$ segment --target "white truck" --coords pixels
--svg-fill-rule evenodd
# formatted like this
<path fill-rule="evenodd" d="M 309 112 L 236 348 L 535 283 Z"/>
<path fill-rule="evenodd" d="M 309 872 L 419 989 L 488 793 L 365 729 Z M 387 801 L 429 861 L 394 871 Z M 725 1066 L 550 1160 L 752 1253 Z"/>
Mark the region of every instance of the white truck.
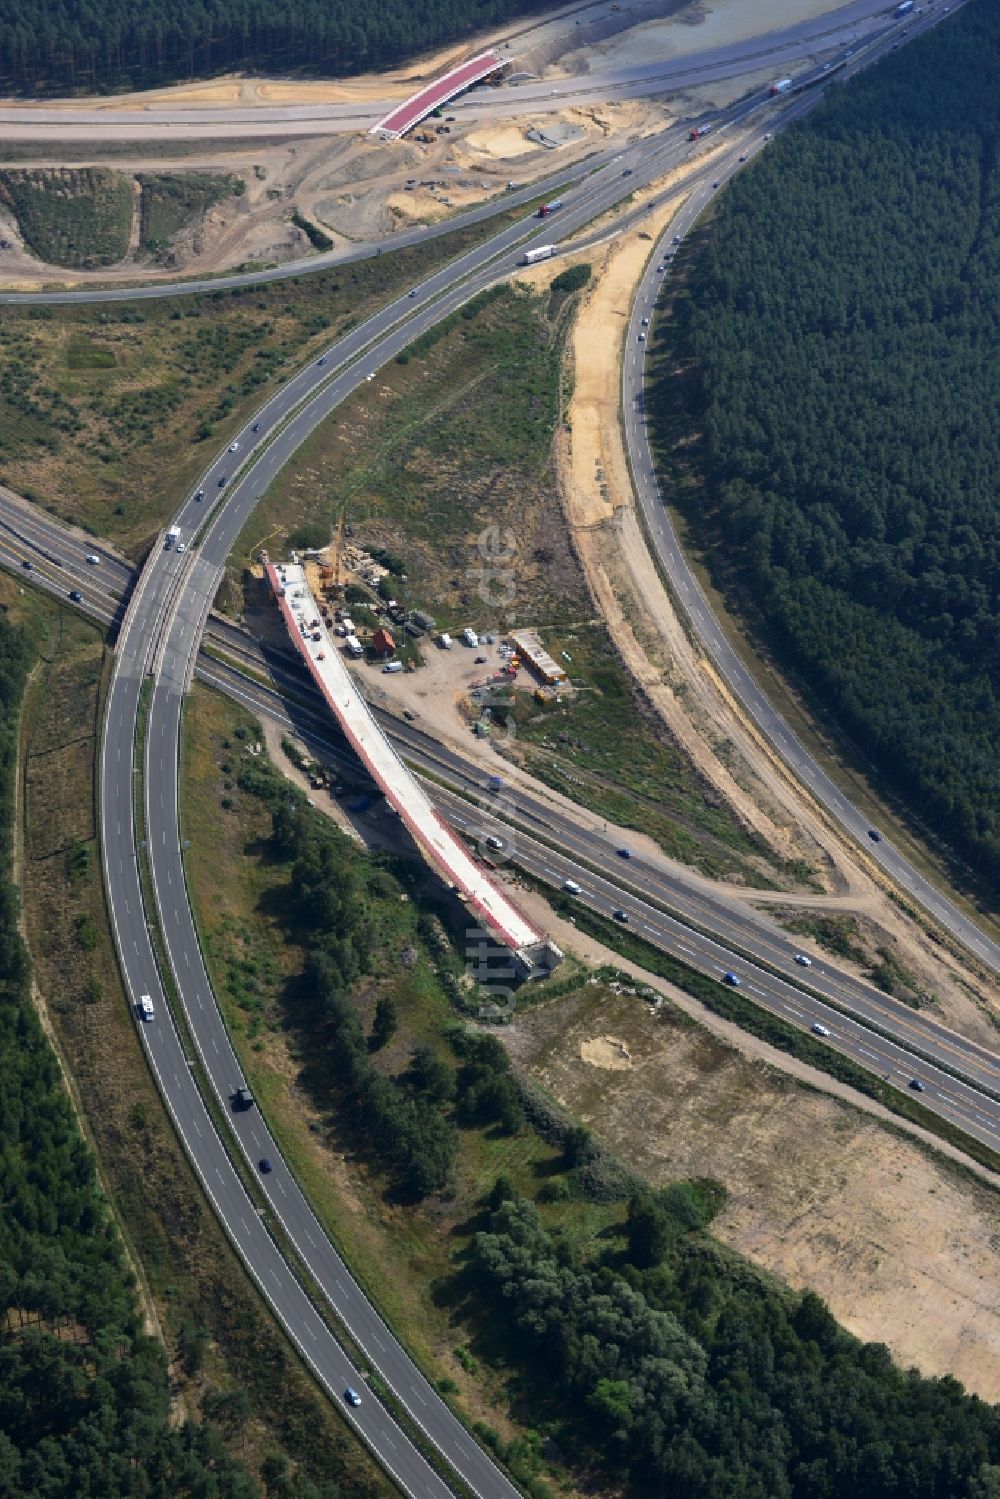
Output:
<path fill-rule="evenodd" d="M 462 633 L 462 640 L 469 648 L 478 648 L 479 644 L 479 638 L 476 632 L 467 626 Z"/>
<path fill-rule="evenodd" d="M 450 635 L 446 632 L 442 632 L 439 637 L 439 644 L 442 649 L 447 650 L 451 650 L 453 642 Z"/>
<path fill-rule="evenodd" d="M 179 527 L 175 525 L 169 528 L 166 534 L 165 543 L 165 549 L 171 549 L 179 540 L 181 533 Z"/>
<path fill-rule="evenodd" d="M 521 261 L 521 265 L 532 265 L 557 255 L 558 245 L 546 245 L 526 250 Z"/>
<path fill-rule="evenodd" d="M 349 655 L 354 658 L 359 658 L 364 655 L 364 650 L 358 638 L 352 634 L 346 636 L 345 647 Z"/>

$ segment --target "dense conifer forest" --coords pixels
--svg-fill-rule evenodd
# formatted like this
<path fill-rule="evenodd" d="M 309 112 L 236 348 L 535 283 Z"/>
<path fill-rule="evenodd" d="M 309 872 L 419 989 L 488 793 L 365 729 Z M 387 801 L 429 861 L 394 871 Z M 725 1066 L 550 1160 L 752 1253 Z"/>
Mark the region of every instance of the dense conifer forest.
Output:
<path fill-rule="evenodd" d="M 63 1087 L 58 1066 L 31 1002 L 29 962 L 17 926 L 18 902 L 10 871 L 17 746 L 17 715 L 28 663 L 23 636 L 0 618 L 0 1127 L 0 1493 L 13 1499 L 50 1499 L 68 1495 L 155 1499 L 255 1499 L 259 1488 L 229 1456 L 217 1431 L 209 1425 L 172 1424 L 166 1362 L 161 1346 L 142 1332 L 133 1278 Z"/>
<path fill-rule="evenodd" d="M 829 101 L 778 140 L 727 190 L 685 269 L 689 273 L 661 335 L 653 419 L 669 485 L 726 593 L 917 814 L 995 891 L 1000 887 L 1000 690 L 996 676 L 1000 638 L 1000 421 L 1000 87 L 1000 8 L 974 3 L 845 88 L 833 87 Z M 692 430 L 700 437 L 692 469 L 679 441 Z"/>
<path fill-rule="evenodd" d="M 120 0 L 51 0 L 9 0 L 0 14 L 0 88 L 32 92 L 99 91 L 153 86 L 240 69 L 281 72 L 300 70 L 316 75 L 347 74 L 386 68 L 431 47 L 470 37 L 479 29 L 543 9 L 543 0 L 387 0 L 376 5 L 350 0 Z"/>

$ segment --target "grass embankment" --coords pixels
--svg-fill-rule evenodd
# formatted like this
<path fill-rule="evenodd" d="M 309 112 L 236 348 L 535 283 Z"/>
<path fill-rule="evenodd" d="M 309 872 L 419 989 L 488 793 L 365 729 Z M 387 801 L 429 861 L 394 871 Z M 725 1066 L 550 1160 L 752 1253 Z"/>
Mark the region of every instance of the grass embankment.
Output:
<path fill-rule="evenodd" d="M 0 170 L 0 198 L 13 210 L 27 248 L 45 263 L 88 271 L 117 262 L 127 254 L 132 226 L 133 198 L 131 181 L 119 172 L 103 168 L 92 167 L 77 169 Z"/>
<path fill-rule="evenodd" d="M 292 458 L 256 510 L 236 548 L 237 561 L 246 563 L 262 538 L 277 532 L 321 543 L 329 537 L 343 505 L 356 542 L 367 545 L 393 569 L 392 590 L 403 602 L 429 610 L 442 628 L 537 626 L 557 659 L 564 649 L 575 692 L 557 706 L 541 705 L 526 692 L 516 694 L 516 753 L 535 774 L 607 818 L 652 834 L 668 853 L 713 875 L 732 875 L 765 887 L 799 881 L 808 871 L 776 867 L 769 851 L 749 834 L 709 792 L 632 689 L 603 625 L 592 618 L 593 607 L 562 515 L 551 444 L 560 416 L 560 367 L 563 339 L 573 304 L 558 290 L 539 296 L 515 285 L 487 293 L 413 345 L 344 403 Z M 493 700 L 494 721 L 508 716 L 502 701 Z"/>
<path fill-rule="evenodd" d="M 135 557 L 163 519 L 174 509 L 209 459 L 273 390 L 305 361 L 391 298 L 392 294 L 491 235 L 516 215 L 509 213 L 428 242 L 354 264 L 279 283 L 183 298 L 93 307 L 6 308 L 0 329 L 0 454 L 6 483 L 67 519 L 120 543 Z"/>
<path fill-rule="evenodd" d="M 0 601 L 36 638 L 40 658 L 27 695 L 23 723 L 24 912 L 37 986 L 72 1081 L 74 1094 L 128 1245 L 138 1265 L 166 1341 L 176 1398 L 189 1414 L 207 1413 L 221 1426 L 232 1449 L 251 1471 L 297 1471 L 325 1497 L 337 1491 L 374 1495 L 388 1490 L 380 1474 L 307 1376 L 235 1259 L 184 1158 L 149 1073 L 122 990 L 105 912 L 95 817 L 94 770 L 100 687 L 106 663 L 103 641 L 85 622 L 0 579 Z"/>
<path fill-rule="evenodd" d="M 176 234 L 191 224 L 215 204 L 227 197 L 239 197 L 245 193 L 245 182 L 240 176 L 192 172 L 139 174 L 138 181 L 141 189 L 139 246 L 146 254 L 155 255 L 165 252 Z"/>

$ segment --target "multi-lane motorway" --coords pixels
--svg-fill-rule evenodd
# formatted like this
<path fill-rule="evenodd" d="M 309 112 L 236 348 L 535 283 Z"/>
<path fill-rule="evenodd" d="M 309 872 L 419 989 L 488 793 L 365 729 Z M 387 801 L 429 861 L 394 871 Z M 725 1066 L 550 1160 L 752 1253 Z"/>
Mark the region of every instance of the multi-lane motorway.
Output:
<path fill-rule="evenodd" d="M 191 1074 L 158 967 L 149 918 L 155 917 L 169 968 L 168 985 L 182 1010 L 208 1086 L 230 1117 L 233 1138 L 251 1172 L 266 1155 L 275 1169 L 257 1180 L 261 1197 L 312 1280 L 316 1294 L 333 1310 L 370 1366 L 378 1371 L 401 1406 L 475 1494 L 509 1496 L 514 1490 L 422 1377 L 347 1272 L 308 1207 L 257 1110 L 233 1115 L 228 1099 L 242 1078 L 212 995 L 187 897 L 180 847 L 177 788 L 182 707 L 224 561 L 260 495 L 297 447 L 338 403 L 411 341 L 482 288 L 510 272 L 524 243 L 552 235 L 552 227 L 523 222 L 509 227 L 380 312 L 281 388 L 238 435 L 236 451 L 220 455 L 199 481 L 207 500 L 187 499 L 175 519 L 189 550 L 154 551 L 140 577 L 121 627 L 106 714 L 101 766 L 101 820 L 105 877 L 125 983 L 132 999 L 152 995 L 155 1018 L 141 1030 L 158 1082 L 201 1179 L 241 1256 L 310 1365 L 336 1399 L 358 1379 L 255 1208 Z M 637 866 L 629 871 L 630 894 L 585 863 L 521 831 L 517 854 L 526 866 L 551 879 L 572 874 L 596 909 L 630 909 L 636 930 L 711 973 L 735 966 L 730 949 L 668 915 L 641 894 L 641 881 L 663 873 Z M 938 1111 L 994 1145 L 1000 1114 L 993 1100 L 838 1013 L 827 1016 L 835 1043 L 899 1078 L 921 1071 Z M 675 132 L 630 148 L 567 195 L 557 231 L 562 239 L 682 159 L 688 149 Z M 359 1408 L 343 1407 L 399 1485 L 413 1494 L 443 1494 L 445 1484 L 374 1396 L 366 1393 Z M 740 969 L 746 989 L 759 1001 L 794 1017 L 822 1002 L 743 958 Z M 156 912 L 146 912 L 139 858 L 144 859 Z M 450 812 L 481 827 L 481 817 L 456 800 Z M 137 769 L 145 792 L 137 827 L 133 785 Z M 219 676 L 225 669 L 204 661 L 200 670 Z M 952 1049 L 965 1045 L 946 1032 L 943 1041 Z M 138 737 L 144 749 L 140 763 L 132 753 Z M 824 967 L 813 988 L 830 979 Z M 974 1065 L 992 1065 L 986 1053 Z"/>
<path fill-rule="evenodd" d="M 417 336 L 516 265 L 520 240 L 538 235 L 544 226 L 530 220 L 509 227 L 355 329 L 271 397 L 198 481 L 206 500 L 188 499 L 173 520 L 190 550 L 153 550 L 123 619 L 108 697 L 101 761 L 101 828 L 105 878 L 126 989 L 133 1001 L 150 993 L 158 1016 L 167 1014 L 166 990 L 159 974 L 150 925 L 161 931 L 170 976 L 211 1088 L 223 1103 L 242 1080 L 210 989 L 186 892 L 180 848 L 177 784 L 182 707 L 212 600 L 230 550 L 264 489 L 311 431 L 348 395 Z M 411 1419 L 419 1425 L 460 1478 L 478 1495 L 507 1494 L 510 1484 L 471 1439 L 374 1311 L 314 1219 L 257 1111 L 252 1119 L 231 1114 L 235 1138 L 252 1169 L 266 1156 L 275 1169 L 259 1176 L 259 1190 L 316 1286 Z M 234 1242 L 281 1318 L 302 1347 L 303 1292 L 275 1244 L 247 1214 L 247 1196 L 237 1170 L 227 1159 L 188 1069 L 180 1064 L 180 1044 L 172 1026 L 154 1023 L 141 1032 L 169 1108 Z M 576 230 L 676 159 L 681 143 L 669 138 L 626 151 L 636 175 L 624 186 L 618 163 L 594 173 L 567 201 L 561 217 L 564 232 Z M 412 1492 L 431 1493 L 441 1482 L 399 1428 L 386 1427 L 388 1413 L 369 1414 L 374 1400 L 365 1400 L 360 1410 L 344 1407 L 352 1420 L 380 1422 L 377 1433 L 364 1432 L 388 1467 Z M 145 788 L 144 827 L 137 830 L 132 802 L 134 774 L 141 767 Z M 144 906 L 140 858 L 147 864 L 155 911 Z M 144 710 L 142 767 L 133 759 L 142 702 Z M 329 1337 L 313 1360 L 335 1365 L 335 1346 Z M 206 507 L 218 498 L 216 510 L 204 521 Z"/>
<path fill-rule="evenodd" d="M 854 0 L 829 12 L 735 42 L 630 66 L 592 66 L 586 73 L 543 80 L 524 79 L 507 88 L 478 87 L 453 106 L 463 119 L 490 119 L 558 111 L 569 107 L 669 93 L 766 69 L 786 69 L 812 53 L 850 44 L 887 19 L 892 7 L 884 0 Z M 369 129 L 399 101 L 209 106 L 143 103 L 139 108 L 117 100 L 114 106 L 62 102 L 57 105 L 4 103 L 0 108 L 0 137 L 63 140 L 163 140 L 200 137 L 213 139 L 300 136 Z M 530 36 L 523 35 L 517 48 L 503 53 L 517 69 L 517 52 L 531 46 Z"/>
<path fill-rule="evenodd" d="M 878 840 L 870 838 L 870 823 L 815 760 L 771 704 L 727 638 L 679 544 L 658 480 L 650 443 L 645 402 L 646 361 L 650 343 L 644 335 L 642 318 L 651 316 L 669 267 L 675 239 L 682 239 L 716 191 L 704 181 L 697 186 L 652 254 L 633 303 L 632 315 L 626 331 L 622 369 L 622 411 L 633 482 L 651 542 L 670 585 L 709 656 L 742 705 L 803 786 L 808 789 L 844 829 L 893 880 L 978 958 L 1000 973 L 1000 947 L 914 867 L 877 828 Z M 740 154 L 749 155 L 763 146 L 765 126 L 761 125 L 742 144 Z M 740 166 L 734 152 L 715 172 L 713 179 L 721 184 Z M 933 25 L 933 17 L 926 17 L 923 26 Z"/>

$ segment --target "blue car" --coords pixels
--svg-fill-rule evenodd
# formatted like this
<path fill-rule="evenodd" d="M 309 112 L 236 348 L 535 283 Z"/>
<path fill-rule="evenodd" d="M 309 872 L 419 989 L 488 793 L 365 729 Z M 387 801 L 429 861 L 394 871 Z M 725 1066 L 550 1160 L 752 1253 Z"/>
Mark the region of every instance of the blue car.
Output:
<path fill-rule="evenodd" d="M 741 981 L 739 977 L 734 973 L 730 971 L 725 973 L 724 978 L 724 982 L 731 987 L 740 987 Z"/>
<path fill-rule="evenodd" d="M 259 1169 L 262 1174 L 270 1174 L 273 1168 L 270 1159 L 265 1157 L 260 1159 L 259 1163 Z"/>

